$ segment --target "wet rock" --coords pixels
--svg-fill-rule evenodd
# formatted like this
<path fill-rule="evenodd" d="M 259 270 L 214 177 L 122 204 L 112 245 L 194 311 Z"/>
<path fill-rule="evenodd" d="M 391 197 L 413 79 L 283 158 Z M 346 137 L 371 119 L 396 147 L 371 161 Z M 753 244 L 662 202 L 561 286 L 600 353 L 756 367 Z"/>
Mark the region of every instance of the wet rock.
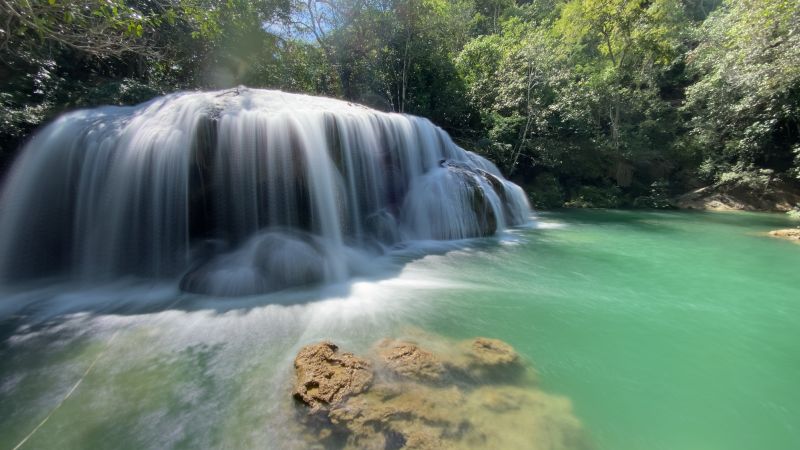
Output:
<path fill-rule="evenodd" d="M 589 448 L 581 429 L 581 424 L 572 414 L 570 402 L 565 398 L 549 395 L 538 390 L 514 386 L 498 386 L 486 385 L 467 390 L 451 387 L 436 387 L 419 383 L 411 382 L 389 387 L 379 383 L 365 393 L 349 398 L 346 402 L 331 409 L 330 416 L 333 423 L 348 433 L 344 449 L 418 449 L 471 449 L 580 450 Z"/>
<path fill-rule="evenodd" d="M 439 381 L 445 372 L 445 368 L 441 361 L 432 353 L 420 347 L 413 343 L 396 340 L 384 339 L 378 343 L 376 347 L 377 353 L 383 365 L 391 371 L 401 376 L 422 381 Z"/>
<path fill-rule="evenodd" d="M 447 170 L 464 184 L 468 189 L 469 198 L 467 200 L 476 218 L 475 228 L 469 237 L 480 237 L 493 235 L 497 230 L 497 217 L 485 190 L 481 180 L 489 183 L 486 185 L 494 189 L 493 182 L 485 177 L 486 172 L 480 169 L 474 169 L 467 164 L 462 162 L 450 160 L 442 160 L 439 165 Z"/>
<path fill-rule="evenodd" d="M 323 282 L 326 275 L 326 261 L 331 258 L 325 251 L 322 244 L 311 234 L 290 230 L 281 230 L 275 229 L 262 232 L 250 239 L 238 249 L 232 252 L 220 254 L 188 272 L 181 281 L 180 288 L 187 292 L 209 295 L 237 296 L 259 294 L 277 291 L 293 287 L 310 285 Z M 287 264 L 287 259 L 293 263 Z"/>
<path fill-rule="evenodd" d="M 365 227 L 366 231 L 380 242 L 387 243 L 394 243 L 400 241 L 400 234 L 396 219 L 391 213 L 384 209 L 369 215 L 365 218 Z"/>
<path fill-rule="evenodd" d="M 506 207 L 505 202 L 508 201 L 506 192 L 505 187 L 502 180 L 498 177 L 482 169 L 478 169 L 477 172 L 490 184 L 497 195 L 504 203 Z"/>
<path fill-rule="evenodd" d="M 512 346 L 500 340 L 482 337 L 478 337 L 471 340 L 462 341 L 454 346 L 457 351 L 451 351 L 444 361 L 448 370 L 457 376 L 481 383 L 504 383 L 521 381 L 524 377 L 532 381 L 535 377 L 533 371 L 527 369 Z"/>
<path fill-rule="evenodd" d="M 369 386 L 373 379 L 371 364 L 366 360 L 346 352 L 339 352 L 337 346 L 329 341 L 303 347 L 295 358 L 294 364 L 296 377 L 293 392 L 294 398 L 310 407 L 312 413 L 322 410 L 341 402 L 349 396 L 364 392 Z"/>
<path fill-rule="evenodd" d="M 350 398 L 347 402 L 332 409 L 330 415 L 332 423 L 347 429 L 349 433 L 347 448 L 360 449 L 364 448 L 375 449 L 399 448 L 406 449 L 432 449 L 453 448 L 453 438 L 461 435 L 469 425 L 465 418 L 456 413 L 465 403 L 465 398 L 462 392 L 455 387 L 443 388 L 436 388 L 417 383 L 404 383 L 396 385 L 381 384 L 364 394 Z"/>
<path fill-rule="evenodd" d="M 511 345 L 497 339 L 478 337 L 471 342 L 470 354 L 475 364 L 487 366 L 501 366 L 515 364 L 519 362 L 519 356 Z"/>
<path fill-rule="evenodd" d="M 800 228 L 795 228 L 793 229 L 783 229 L 770 231 L 769 234 L 770 236 L 780 238 L 797 241 L 800 240 Z"/>
<path fill-rule="evenodd" d="M 536 389 L 523 388 L 515 386 L 490 386 L 480 386 L 467 396 L 461 413 L 469 417 L 472 426 L 459 443 L 458 447 L 472 450 L 481 449 L 568 450 L 586 450 L 592 448 L 584 433 L 580 421 L 573 415 L 570 401 L 563 397 L 551 395 Z"/>
<path fill-rule="evenodd" d="M 491 205 L 486 193 L 479 184 L 473 184 L 472 190 L 471 206 L 476 215 L 477 221 L 478 236 L 492 236 L 497 230 L 497 217 L 494 210 Z"/>
<path fill-rule="evenodd" d="M 376 344 L 371 355 L 376 366 L 387 368 L 392 377 L 378 370 L 373 373 L 369 362 L 348 353 L 341 353 L 333 343 L 326 342 L 304 347 L 295 360 L 297 375 L 294 396 L 318 414 L 305 416 L 319 442 L 327 439 L 325 445 L 345 449 L 387 450 L 470 449 L 580 450 L 589 448 L 579 422 L 572 413 L 570 402 L 564 398 L 547 394 L 524 382 L 495 384 L 496 378 L 461 377 L 465 373 L 481 373 L 486 370 L 497 370 L 506 373 L 522 366 L 520 358 L 511 346 L 499 340 L 487 338 L 477 338 L 459 343 L 440 338 L 427 343 L 436 353 L 411 342 L 386 338 Z"/>

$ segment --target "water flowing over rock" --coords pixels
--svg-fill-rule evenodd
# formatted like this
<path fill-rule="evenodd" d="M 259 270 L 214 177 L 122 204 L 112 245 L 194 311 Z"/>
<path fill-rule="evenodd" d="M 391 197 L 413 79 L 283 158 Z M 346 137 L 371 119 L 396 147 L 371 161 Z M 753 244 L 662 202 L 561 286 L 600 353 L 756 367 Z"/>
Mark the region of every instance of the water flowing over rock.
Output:
<path fill-rule="evenodd" d="M 310 283 L 342 281 L 369 265 L 370 255 L 403 241 L 434 239 L 461 239 L 488 235 L 528 220 L 530 210 L 521 188 L 505 180 L 492 163 L 455 145 L 445 132 L 421 117 L 380 112 L 338 100 L 244 88 L 233 91 L 176 93 L 133 107 L 104 107 L 65 114 L 38 132 L 23 150 L 3 189 L 0 222 L 0 279 L 10 281 L 54 275 L 94 280 L 123 276 L 172 277 L 187 275 L 181 284 L 188 291 L 219 295 L 234 295 L 267 292 Z"/>

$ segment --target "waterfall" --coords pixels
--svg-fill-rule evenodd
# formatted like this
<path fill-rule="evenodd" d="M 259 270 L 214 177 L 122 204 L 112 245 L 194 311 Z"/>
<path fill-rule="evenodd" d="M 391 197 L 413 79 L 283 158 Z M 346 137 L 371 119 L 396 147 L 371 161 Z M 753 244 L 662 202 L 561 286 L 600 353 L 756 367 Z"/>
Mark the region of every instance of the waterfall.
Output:
<path fill-rule="evenodd" d="M 131 275 L 149 277 L 183 277 L 181 285 L 187 291 L 224 295 L 266 292 L 303 284 L 341 281 L 369 266 L 371 257 L 402 241 L 456 239 L 484 236 L 528 220 L 529 207 L 522 189 L 504 179 L 494 164 L 457 146 L 444 131 L 421 117 L 381 112 L 339 100 L 273 91 L 240 88 L 232 91 L 175 93 L 133 107 L 104 107 L 65 114 L 31 137 L 7 178 L 0 201 L 0 278 L 5 283 L 53 275 L 92 281 Z"/>

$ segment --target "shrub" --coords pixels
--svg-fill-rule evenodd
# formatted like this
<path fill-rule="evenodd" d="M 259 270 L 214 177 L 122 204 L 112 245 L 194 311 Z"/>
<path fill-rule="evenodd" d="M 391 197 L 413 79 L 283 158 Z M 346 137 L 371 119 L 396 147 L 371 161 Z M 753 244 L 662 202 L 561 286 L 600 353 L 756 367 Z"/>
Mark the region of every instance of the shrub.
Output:
<path fill-rule="evenodd" d="M 540 174 L 535 179 L 532 185 L 526 186 L 529 198 L 533 207 L 537 209 L 550 209 L 563 207 L 565 198 L 563 190 L 557 178 L 551 174 Z"/>
<path fill-rule="evenodd" d="M 652 183 L 648 194 L 636 198 L 633 202 L 633 207 L 637 208 L 654 209 L 667 209 L 674 208 L 674 206 L 670 200 L 669 189 L 669 182 L 661 180 Z"/>
<path fill-rule="evenodd" d="M 586 186 L 582 186 L 572 196 L 565 206 L 579 208 L 616 208 L 620 206 L 621 202 L 621 191 L 619 187 L 615 186 L 606 187 Z"/>

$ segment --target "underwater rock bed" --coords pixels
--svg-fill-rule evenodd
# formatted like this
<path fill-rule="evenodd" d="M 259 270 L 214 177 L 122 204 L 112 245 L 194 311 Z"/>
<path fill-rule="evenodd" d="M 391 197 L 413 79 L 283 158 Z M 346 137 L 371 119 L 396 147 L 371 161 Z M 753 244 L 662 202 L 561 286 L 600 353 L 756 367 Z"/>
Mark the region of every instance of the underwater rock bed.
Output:
<path fill-rule="evenodd" d="M 589 448 L 580 423 L 573 413 L 568 399 L 545 393 L 536 386 L 534 372 L 507 343 L 499 340 L 480 337 L 460 342 L 441 342 L 450 351 L 434 352 L 410 341 L 387 338 L 375 343 L 367 355 L 359 356 L 340 350 L 336 344 L 325 341 L 303 347 L 294 361 L 295 379 L 292 394 L 298 405 L 298 418 L 305 430 L 309 446 L 349 449 L 491 449 L 576 450 Z"/>

